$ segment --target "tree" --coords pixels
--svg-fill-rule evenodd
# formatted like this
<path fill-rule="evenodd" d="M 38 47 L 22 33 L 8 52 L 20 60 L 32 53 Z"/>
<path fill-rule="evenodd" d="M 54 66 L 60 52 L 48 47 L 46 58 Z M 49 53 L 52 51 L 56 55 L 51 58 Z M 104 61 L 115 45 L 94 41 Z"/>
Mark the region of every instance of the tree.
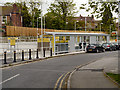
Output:
<path fill-rule="evenodd" d="M 66 0 L 58 1 L 60 0 L 55 0 L 54 3 L 52 3 L 48 10 L 48 12 L 47 16 L 51 14 L 53 18 L 51 19 L 54 19 L 50 21 L 53 21 L 50 23 L 54 25 L 51 25 L 56 27 L 56 29 L 66 29 L 66 24 L 68 16 L 69 17 L 74 16 L 75 12 L 76 14 L 75 9 L 75 3 L 74 5 L 73 0 Z"/>
<path fill-rule="evenodd" d="M 102 20 L 101 23 L 103 23 L 102 27 L 103 25 L 102 29 L 107 32 L 109 32 L 110 27 L 109 29 L 110 25 L 110 24 L 114 24 L 113 19 L 114 21 L 112 12 L 118 13 L 118 3 L 116 2 L 107 2 L 109 3 L 105 2 L 98 2 L 92 1 L 94 2 L 90 2 L 88 3 L 88 8 L 86 8 L 86 6 L 87 4 L 81 4 L 83 5 L 79 8 L 82 9 L 86 9 L 87 13 L 88 12 L 91 10 L 92 11 L 91 14 L 97 14 L 95 15 L 97 18 L 101 18 L 102 16 Z M 113 26 L 114 28 L 114 25 Z"/>
<path fill-rule="evenodd" d="M 40 5 L 40 3 L 38 2 L 33 1 L 29 2 L 29 4 L 30 7 L 29 8 L 30 14 L 32 18 L 31 23 L 32 23 L 32 27 L 36 27 L 37 25 L 37 18 L 39 18 L 41 14 L 41 9 L 39 9 Z"/>
<path fill-rule="evenodd" d="M 23 6 L 22 4 L 22 12 L 21 12 L 23 19 L 23 27 L 29 27 L 30 25 L 31 19 L 32 19 L 29 13 L 28 8 L 26 5 L 25 1 Z"/>

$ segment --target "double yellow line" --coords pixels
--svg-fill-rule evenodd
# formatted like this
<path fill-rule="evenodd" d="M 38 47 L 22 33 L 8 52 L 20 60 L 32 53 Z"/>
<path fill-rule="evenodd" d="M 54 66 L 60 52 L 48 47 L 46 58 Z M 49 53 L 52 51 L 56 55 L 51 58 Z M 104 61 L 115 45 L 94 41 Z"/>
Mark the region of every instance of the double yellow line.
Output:
<path fill-rule="evenodd" d="M 70 72 L 69 72 L 65 74 L 62 74 L 58 79 L 55 85 L 54 90 L 59 89 L 57 88 L 62 88 L 63 81 L 64 81 L 66 77 Z M 60 83 L 60 84 L 59 85 L 59 83 Z"/>

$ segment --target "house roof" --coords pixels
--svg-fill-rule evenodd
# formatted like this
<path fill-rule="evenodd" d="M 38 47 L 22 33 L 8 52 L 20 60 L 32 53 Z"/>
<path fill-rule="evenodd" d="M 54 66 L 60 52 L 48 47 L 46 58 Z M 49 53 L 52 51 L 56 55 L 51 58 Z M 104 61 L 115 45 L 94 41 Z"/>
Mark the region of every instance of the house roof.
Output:
<path fill-rule="evenodd" d="M 0 6 L 0 15 L 2 16 L 6 16 L 10 15 L 11 11 L 12 13 L 13 7 L 11 6 Z"/>

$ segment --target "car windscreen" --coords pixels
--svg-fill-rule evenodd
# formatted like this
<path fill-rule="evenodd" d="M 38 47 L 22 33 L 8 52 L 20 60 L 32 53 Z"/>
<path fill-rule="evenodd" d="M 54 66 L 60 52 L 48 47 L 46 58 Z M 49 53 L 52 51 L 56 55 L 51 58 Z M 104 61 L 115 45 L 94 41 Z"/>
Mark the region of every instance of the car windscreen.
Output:
<path fill-rule="evenodd" d="M 108 46 L 110 44 L 102 44 L 102 46 Z"/>
<path fill-rule="evenodd" d="M 97 46 L 95 44 L 92 44 L 88 45 L 88 47 L 92 47 Z"/>
<path fill-rule="evenodd" d="M 114 45 L 118 45 L 118 43 L 113 43 Z"/>

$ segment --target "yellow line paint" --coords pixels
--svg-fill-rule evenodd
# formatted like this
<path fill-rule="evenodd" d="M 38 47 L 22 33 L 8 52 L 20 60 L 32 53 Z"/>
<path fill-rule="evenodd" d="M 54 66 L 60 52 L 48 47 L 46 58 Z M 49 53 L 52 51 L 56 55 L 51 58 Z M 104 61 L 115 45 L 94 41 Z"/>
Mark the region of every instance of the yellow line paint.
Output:
<path fill-rule="evenodd" d="M 63 76 L 65 74 L 62 74 L 58 79 L 55 85 L 54 90 L 56 89 L 58 84 L 60 80 Z"/>
<path fill-rule="evenodd" d="M 63 78 L 61 81 L 59 88 L 62 88 L 62 85 L 65 78 L 69 73 L 69 71 Z"/>

